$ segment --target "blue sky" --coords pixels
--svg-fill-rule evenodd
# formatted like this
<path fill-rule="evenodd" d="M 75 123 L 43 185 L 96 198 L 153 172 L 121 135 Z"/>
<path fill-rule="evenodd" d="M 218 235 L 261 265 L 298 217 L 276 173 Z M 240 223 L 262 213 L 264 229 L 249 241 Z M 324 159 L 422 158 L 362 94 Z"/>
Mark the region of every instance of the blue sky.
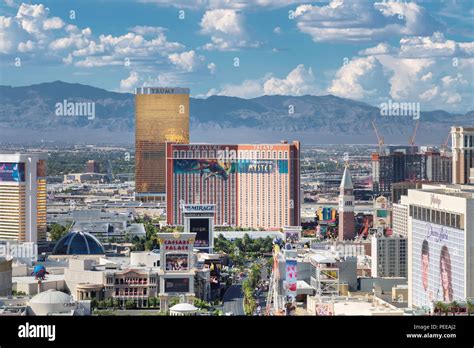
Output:
<path fill-rule="evenodd" d="M 458 112 L 473 110 L 474 64 L 474 6 L 472 1 L 367 1 L 363 0 L 347 1 L 256 0 L 252 1 L 204 0 L 187 1 L 155 0 L 129 1 L 48 1 L 24 3 L 14 0 L 6 0 L 1 5 L 0 30 L 0 84 L 18 86 L 57 80 L 87 84 L 115 91 L 131 92 L 137 86 L 176 86 L 189 87 L 193 96 L 228 95 L 250 98 L 268 94 L 302 95 L 306 94 L 321 95 L 332 94 L 377 105 L 389 99 L 393 101 L 419 102 L 422 110 L 441 109 Z"/>

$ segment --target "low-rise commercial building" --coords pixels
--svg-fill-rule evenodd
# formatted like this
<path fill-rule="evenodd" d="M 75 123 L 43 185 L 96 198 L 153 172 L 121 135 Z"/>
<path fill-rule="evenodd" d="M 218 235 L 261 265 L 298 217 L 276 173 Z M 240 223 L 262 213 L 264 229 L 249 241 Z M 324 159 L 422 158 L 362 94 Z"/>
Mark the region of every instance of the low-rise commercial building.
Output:
<path fill-rule="evenodd" d="M 12 260 L 8 260 L 4 258 L 0 257 L 0 296 L 7 296 L 11 295 L 12 291 Z"/>

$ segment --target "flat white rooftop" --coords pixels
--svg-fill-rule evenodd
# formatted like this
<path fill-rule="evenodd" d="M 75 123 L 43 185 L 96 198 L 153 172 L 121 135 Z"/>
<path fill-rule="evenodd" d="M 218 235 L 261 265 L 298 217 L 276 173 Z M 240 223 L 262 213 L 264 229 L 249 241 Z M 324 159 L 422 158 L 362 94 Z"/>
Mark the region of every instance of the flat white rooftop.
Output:
<path fill-rule="evenodd" d="M 38 279 L 37 281 L 34 276 L 24 276 L 22 277 L 12 277 L 12 283 L 35 284 L 38 283 Z M 49 274 L 51 275 L 46 275 L 46 279 L 41 282 L 44 283 L 58 281 L 64 280 L 64 275 L 55 275 Z"/>

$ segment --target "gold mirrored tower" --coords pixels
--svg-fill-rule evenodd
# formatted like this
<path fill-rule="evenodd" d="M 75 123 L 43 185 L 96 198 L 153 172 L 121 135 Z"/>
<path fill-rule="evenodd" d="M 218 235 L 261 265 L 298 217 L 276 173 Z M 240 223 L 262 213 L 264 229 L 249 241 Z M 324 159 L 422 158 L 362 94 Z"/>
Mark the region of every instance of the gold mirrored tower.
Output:
<path fill-rule="evenodd" d="M 142 87 L 135 90 L 135 165 L 136 199 L 142 201 L 164 201 L 166 190 L 166 142 L 189 143 L 189 88 Z"/>

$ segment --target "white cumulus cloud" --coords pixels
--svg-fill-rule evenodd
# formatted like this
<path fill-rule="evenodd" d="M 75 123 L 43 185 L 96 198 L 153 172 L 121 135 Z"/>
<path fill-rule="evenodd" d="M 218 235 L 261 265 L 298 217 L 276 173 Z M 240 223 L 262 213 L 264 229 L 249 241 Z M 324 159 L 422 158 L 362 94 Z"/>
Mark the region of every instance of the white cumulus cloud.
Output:
<path fill-rule="evenodd" d="M 171 63 L 175 65 L 181 69 L 185 71 L 190 72 L 194 71 L 201 63 L 204 59 L 204 57 L 197 54 L 194 50 L 189 50 L 191 51 L 187 51 L 180 53 L 174 53 L 169 55 L 168 57 Z"/>

